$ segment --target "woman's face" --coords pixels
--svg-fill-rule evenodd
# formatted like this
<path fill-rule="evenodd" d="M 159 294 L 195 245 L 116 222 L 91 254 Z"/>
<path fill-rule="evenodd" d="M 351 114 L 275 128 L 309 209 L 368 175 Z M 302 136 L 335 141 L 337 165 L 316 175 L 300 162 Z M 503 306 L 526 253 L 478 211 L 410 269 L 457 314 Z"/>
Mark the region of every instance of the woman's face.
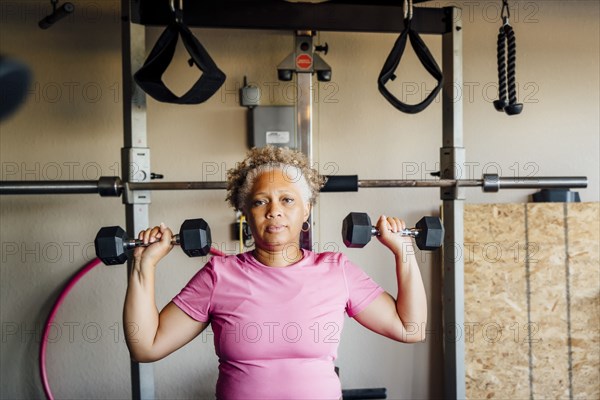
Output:
<path fill-rule="evenodd" d="M 297 249 L 299 242 L 299 237 L 302 226 L 309 216 L 310 205 L 304 203 L 300 189 L 282 169 L 274 169 L 263 173 L 256 178 L 246 206 L 246 216 L 253 235 L 256 247 L 270 251 L 278 251 L 285 250 L 287 246 L 294 245 Z"/>

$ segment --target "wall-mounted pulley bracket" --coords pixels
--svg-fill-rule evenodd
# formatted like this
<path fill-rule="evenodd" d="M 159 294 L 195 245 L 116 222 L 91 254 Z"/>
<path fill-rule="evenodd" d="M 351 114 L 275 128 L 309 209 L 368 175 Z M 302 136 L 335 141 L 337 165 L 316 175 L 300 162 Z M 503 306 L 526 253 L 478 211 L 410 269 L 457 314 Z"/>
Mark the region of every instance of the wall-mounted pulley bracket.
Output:
<path fill-rule="evenodd" d="M 316 73 L 318 81 L 327 82 L 331 81 L 332 73 L 331 68 L 320 56 L 317 52 L 327 53 L 329 49 L 328 44 L 314 46 L 313 41 L 314 31 L 297 31 L 295 38 L 295 48 L 294 52 L 287 56 L 277 67 L 279 80 L 286 81 L 291 81 L 294 73 Z"/>

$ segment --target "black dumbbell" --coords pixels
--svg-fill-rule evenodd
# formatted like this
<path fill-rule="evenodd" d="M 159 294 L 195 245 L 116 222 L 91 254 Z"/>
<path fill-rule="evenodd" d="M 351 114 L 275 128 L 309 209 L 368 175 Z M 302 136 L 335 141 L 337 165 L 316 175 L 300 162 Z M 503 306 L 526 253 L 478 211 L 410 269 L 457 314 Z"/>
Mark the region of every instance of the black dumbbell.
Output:
<path fill-rule="evenodd" d="M 119 226 L 102 227 L 97 234 L 94 242 L 97 257 L 107 265 L 113 265 L 122 264 L 127 261 L 127 251 L 136 247 L 148 247 L 140 239 L 129 239 L 125 231 Z M 195 257 L 207 255 L 210 251 L 211 239 L 210 229 L 207 223 L 202 219 L 192 219 L 184 221 L 181 226 L 179 234 L 174 235 L 172 239 L 172 245 L 180 245 L 185 254 L 191 257 Z"/>
<path fill-rule="evenodd" d="M 354 248 L 362 248 L 370 241 L 372 236 L 376 236 L 380 235 L 379 231 L 372 225 L 369 216 L 365 213 L 350 212 L 344 219 L 342 227 L 342 235 L 344 243 L 347 247 Z M 427 216 L 418 221 L 415 228 L 405 229 L 396 233 L 406 236 L 414 237 L 418 248 L 422 250 L 434 250 L 442 246 L 444 237 L 444 228 L 440 218 Z"/>

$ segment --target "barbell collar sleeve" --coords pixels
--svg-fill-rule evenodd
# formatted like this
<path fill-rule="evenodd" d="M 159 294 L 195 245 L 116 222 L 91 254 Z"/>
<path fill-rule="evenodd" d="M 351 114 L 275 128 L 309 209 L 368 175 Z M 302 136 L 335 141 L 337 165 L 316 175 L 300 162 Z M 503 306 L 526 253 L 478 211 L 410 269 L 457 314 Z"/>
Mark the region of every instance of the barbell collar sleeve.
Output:
<path fill-rule="evenodd" d="M 534 189 L 557 188 L 563 188 L 567 189 L 574 188 L 586 188 L 588 184 L 587 177 L 500 177 L 496 174 L 484 174 L 483 179 L 483 192 L 496 192 L 501 189 Z"/>
<path fill-rule="evenodd" d="M 483 177 L 483 183 L 482 188 L 484 192 L 498 192 L 500 188 L 500 179 L 498 175 L 496 174 L 484 174 Z"/>
<path fill-rule="evenodd" d="M 89 194 L 98 193 L 104 197 L 119 197 L 123 189 L 123 185 L 119 177 L 102 177 L 98 180 L 90 180 L 46 181 L 4 181 L 0 182 L 0 195 L 30 195 L 53 194 Z"/>
<path fill-rule="evenodd" d="M 123 185 L 119 177 L 100 177 L 98 181 L 98 192 L 101 197 L 120 197 L 122 193 L 123 189 Z"/>
<path fill-rule="evenodd" d="M 52 194 L 79 194 L 98 193 L 98 180 L 78 180 L 76 181 L 2 181 L 0 187 L 0 194 L 3 195 L 7 194 L 12 195 L 29 195 Z"/>

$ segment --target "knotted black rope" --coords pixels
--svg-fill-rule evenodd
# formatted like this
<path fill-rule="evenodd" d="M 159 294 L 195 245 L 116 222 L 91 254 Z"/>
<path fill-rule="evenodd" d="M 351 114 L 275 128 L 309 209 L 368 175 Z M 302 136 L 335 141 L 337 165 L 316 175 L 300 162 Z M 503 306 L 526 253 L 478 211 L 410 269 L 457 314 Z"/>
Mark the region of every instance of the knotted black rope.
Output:
<path fill-rule="evenodd" d="M 507 48 L 508 57 L 507 70 L 508 85 L 509 99 L 509 105 L 513 105 L 517 104 L 516 85 L 516 40 L 514 31 L 510 25 L 506 25 L 505 28 L 506 32 Z"/>
<path fill-rule="evenodd" d="M 499 95 L 499 99 L 494 102 L 495 109 L 502 112 L 508 103 L 506 99 L 507 94 L 506 77 L 506 36 L 504 33 L 504 27 L 501 27 L 498 35 L 497 44 L 497 63 L 498 67 Z"/>
<path fill-rule="evenodd" d="M 493 103 L 496 110 L 505 112 L 509 115 L 515 115 L 521 113 L 524 104 L 517 103 L 516 84 L 516 39 L 514 31 L 509 22 L 510 13 L 507 0 L 503 0 L 502 16 L 503 20 L 503 24 L 500 28 L 497 41 L 497 58 L 499 87 L 498 92 L 500 98 Z M 508 62 L 505 60 L 508 55 Z"/>

